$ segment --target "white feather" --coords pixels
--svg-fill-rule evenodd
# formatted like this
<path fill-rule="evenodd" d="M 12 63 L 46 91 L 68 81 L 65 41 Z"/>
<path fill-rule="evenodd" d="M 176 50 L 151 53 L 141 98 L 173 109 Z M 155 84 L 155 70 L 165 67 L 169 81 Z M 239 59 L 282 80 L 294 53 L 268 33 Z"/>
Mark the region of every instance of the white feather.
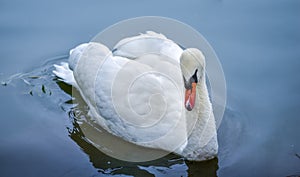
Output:
<path fill-rule="evenodd" d="M 65 62 L 62 62 L 61 65 L 58 65 L 54 64 L 55 70 L 53 72 L 56 76 L 60 78 L 60 80 L 66 83 L 75 87 L 76 88 L 78 88 L 78 86 L 76 82 L 74 77 L 73 72 L 71 69 L 70 71 L 69 64 Z"/>

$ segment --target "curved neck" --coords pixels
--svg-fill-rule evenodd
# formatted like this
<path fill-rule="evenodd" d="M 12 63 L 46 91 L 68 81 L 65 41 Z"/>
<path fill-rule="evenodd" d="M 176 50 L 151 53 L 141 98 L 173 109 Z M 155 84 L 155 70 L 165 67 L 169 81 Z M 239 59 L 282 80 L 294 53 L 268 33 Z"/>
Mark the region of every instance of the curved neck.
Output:
<path fill-rule="evenodd" d="M 207 88 L 206 83 L 205 75 L 199 81 L 197 85 L 197 90 L 196 105 L 192 111 L 186 111 L 187 126 L 187 130 L 191 130 L 188 139 L 187 145 L 182 154 L 186 157 L 195 158 L 199 158 L 194 156 L 199 156 L 199 152 L 203 149 L 216 134 L 215 122 L 213 114 L 211 102 L 210 102 Z"/>

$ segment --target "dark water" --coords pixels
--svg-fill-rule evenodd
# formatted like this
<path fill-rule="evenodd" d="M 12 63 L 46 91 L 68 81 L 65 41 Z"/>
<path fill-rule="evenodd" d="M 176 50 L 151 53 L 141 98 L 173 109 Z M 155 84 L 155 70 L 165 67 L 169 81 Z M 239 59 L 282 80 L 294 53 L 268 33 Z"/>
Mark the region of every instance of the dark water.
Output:
<path fill-rule="evenodd" d="M 0 80 L 7 81 L 0 88 L 1 101 L 0 148 L 0 176 L 198 176 L 300 176 L 300 170 L 300 108 L 300 69 L 300 2 L 296 0 L 258 1 L 259 0 L 241 2 L 221 0 L 189 1 L 95 1 L 55 1 L 44 2 L 31 0 L 27 1 L 15 1 L 1 0 L 0 5 Z M 218 158 L 211 161 L 198 163 L 185 161 L 178 156 L 172 155 L 148 163 L 129 163 L 116 160 L 101 153 L 85 140 L 74 117 L 76 110 L 85 110 L 85 105 L 74 106 L 71 100 L 70 87 L 56 80 L 51 74 L 52 64 L 65 60 L 69 49 L 80 43 L 88 41 L 104 28 L 120 20 L 143 15 L 158 15 L 178 19 L 192 26 L 204 35 L 216 51 L 223 66 L 227 83 L 227 92 L 228 96 L 227 107 L 223 121 L 218 133 L 220 149 Z M 15 73 L 28 73 L 19 75 L 8 78 Z"/>

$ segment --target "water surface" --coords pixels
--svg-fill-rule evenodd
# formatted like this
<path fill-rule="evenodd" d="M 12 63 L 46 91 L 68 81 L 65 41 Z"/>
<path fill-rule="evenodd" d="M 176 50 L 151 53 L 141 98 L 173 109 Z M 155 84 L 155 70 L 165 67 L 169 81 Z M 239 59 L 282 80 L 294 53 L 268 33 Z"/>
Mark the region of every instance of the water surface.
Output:
<path fill-rule="evenodd" d="M 96 1 L 62 2 L 57 0 L 46 2 L 31 0 L 22 2 L 3 0 L 0 4 L 0 57 L 0 80 L 7 83 L 0 87 L 1 102 L 0 149 L 0 165 L 1 176 L 198 176 L 283 176 L 300 175 L 299 107 L 300 93 L 300 69 L 300 32 L 300 2 L 295 0 L 260 1 L 256 0 L 239 2 L 222 0 L 188 1 Z M 66 60 L 69 49 L 80 43 L 88 41 L 101 30 L 120 20 L 141 15 L 160 15 L 180 20 L 192 26 L 204 35 L 216 51 L 223 66 L 227 83 L 228 102 L 223 121 L 218 133 L 220 147 L 218 159 L 200 163 L 183 161 L 179 156 L 171 155 L 148 163 L 128 163 L 116 160 L 103 154 L 86 141 L 79 128 L 73 114 L 78 107 L 74 107 L 70 93 L 70 87 L 58 81 L 52 74 L 52 64 Z M 22 73 L 11 78 L 15 73 Z"/>

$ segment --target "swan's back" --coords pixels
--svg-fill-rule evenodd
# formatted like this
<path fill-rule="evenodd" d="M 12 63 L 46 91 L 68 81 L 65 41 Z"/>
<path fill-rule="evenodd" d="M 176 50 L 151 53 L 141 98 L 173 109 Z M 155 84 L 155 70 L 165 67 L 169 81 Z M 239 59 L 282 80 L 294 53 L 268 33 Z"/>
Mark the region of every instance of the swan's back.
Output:
<path fill-rule="evenodd" d="M 114 55 L 121 56 L 132 59 L 134 59 L 145 54 L 156 53 L 154 54 L 159 54 L 167 56 L 172 59 L 176 60 L 179 64 L 180 55 L 181 57 L 182 50 L 178 45 L 171 40 L 167 39 L 164 35 L 156 33 L 151 31 L 147 31 L 145 34 L 141 34 L 137 36 L 125 38 L 116 44 L 113 50 Z"/>

